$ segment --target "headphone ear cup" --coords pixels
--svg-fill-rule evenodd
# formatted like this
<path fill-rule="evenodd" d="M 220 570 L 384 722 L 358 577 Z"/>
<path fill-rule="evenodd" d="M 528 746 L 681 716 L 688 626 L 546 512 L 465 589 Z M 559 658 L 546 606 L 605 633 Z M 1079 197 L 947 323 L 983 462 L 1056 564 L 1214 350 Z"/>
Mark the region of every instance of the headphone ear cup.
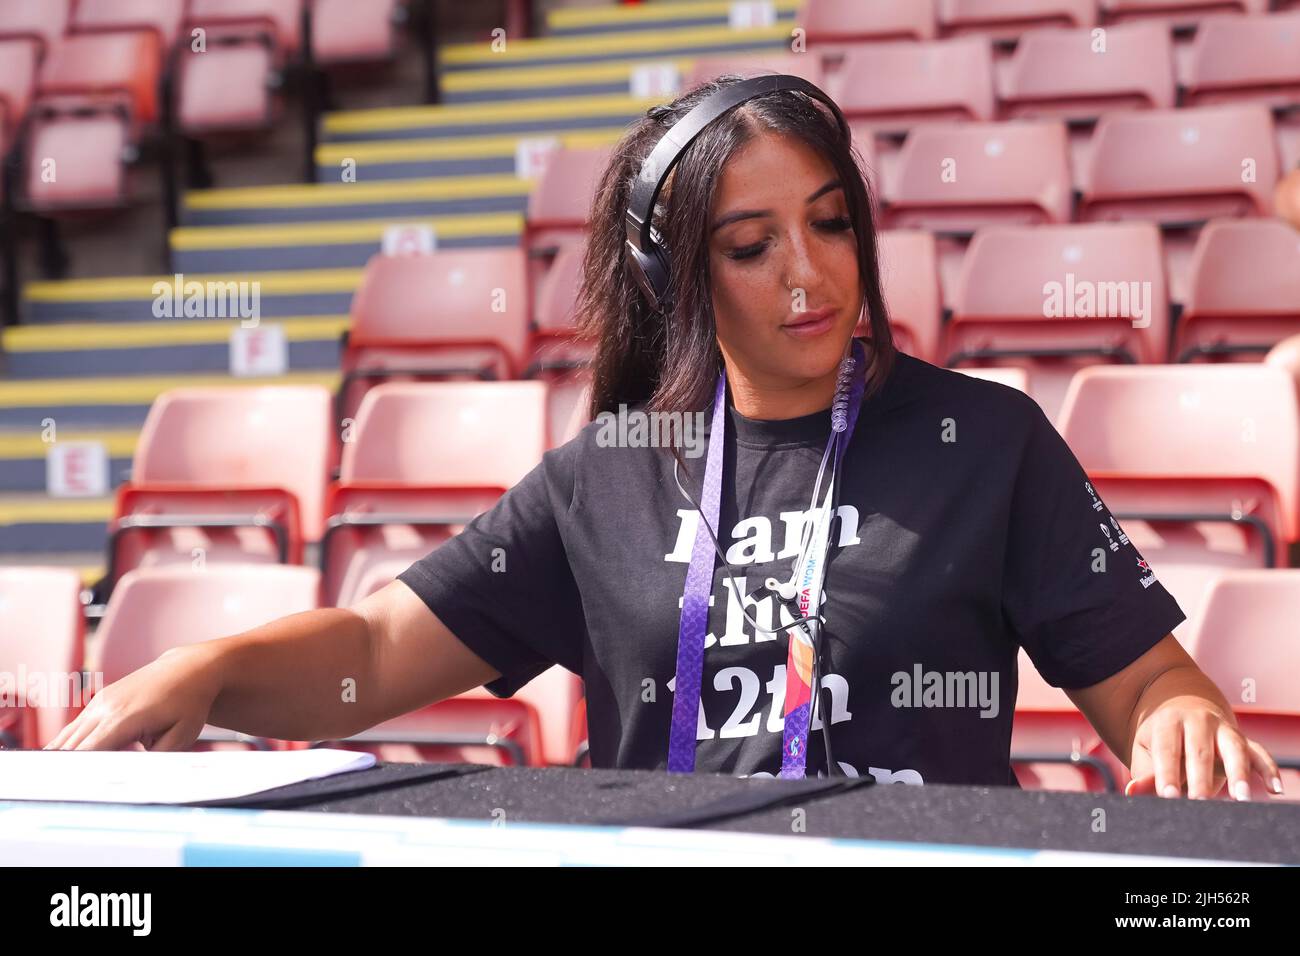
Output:
<path fill-rule="evenodd" d="M 644 252 L 629 240 L 626 244 L 628 257 L 628 266 L 653 311 L 663 311 L 670 307 L 670 298 L 668 294 L 669 276 L 669 268 L 666 253 L 657 245 L 652 243 L 648 253 Z"/>

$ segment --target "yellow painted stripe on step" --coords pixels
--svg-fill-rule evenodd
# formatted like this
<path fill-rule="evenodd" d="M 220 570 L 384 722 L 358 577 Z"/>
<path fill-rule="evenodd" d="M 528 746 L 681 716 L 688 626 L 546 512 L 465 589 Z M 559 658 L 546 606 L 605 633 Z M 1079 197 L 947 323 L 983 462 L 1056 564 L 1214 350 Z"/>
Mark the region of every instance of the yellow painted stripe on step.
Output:
<path fill-rule="evenodd" d="M 378 130 L 482 124 L 487 125 L 525 120 L 564 119 L 642 112 L 663 100 L 659 98 L 638 98 L 625 93 L 519 100 L 508 100 L 495 103 L 472 103 L 346 111 L 327 114 L 322 127 L 329 133 L 352 133 Z M 538 70 L 551 70 L 549 66 Z"/>
<path fill-rule="evenodd" d="M 730 0 L 716 0 L 709 2 L 690 0 L 690 2 L 660 2 L 627 6 L 605 4 L 601 6 L 557 8 L 550 11 L 546 17 L 548 27 L 553 30 L 586 26 L 645 23 L 693 17 L 727 16 L 731 4 Z M 774 0 L 773 5 L 778 13 L 798 11 L 805 0 Z"/>
<path fill-rule="evenodd" d="M 102 378 L 77 378 L 0 381 L 0 406 L 12 407 L 49 408 L 53 414 L 61 406 L 111 404 L 148 405 L 161 393 L 169 389 L 188 386 L 254 387 L 260 385 L 317 384 L 336 390 L 340 379 L 339 372 L 302 371 L 268 378 L 236 378 L 221 374 Z"/>
<path fill-rule="evenodd" d="M 317 166 L 340 166 L 345 160 L 352 159 L 360 166 L 370 163 L 389 163 L 426 160 L 475 159 L 490 157 L 513 157 L 520 141 L 524 139 L 556 135 L 548 132 L 516 133 L 484 137 L 405 140 L 327 144 L 318 147 L 315 155 Z M 557 136 L 562 146 L 569 149 L 585 149 L 615 144 L 623 134 L 625 125 L 603 129 L 564 133 Z"/>
<path fill-rule="evenodd" d="M 58 431 L 57 435 L 59 442 L 66 443 L 85 441 L 94 441 L 103 443 L 111 457 L 130 458 L 134 453 L 139 434 L 138 430 L 115 430 L 111 431 Z M 29 432 L 0 432 L 0 459 L 44 459 L 54 445 L 42 440 L 41 429 L 33 427 Z"/>
<path fill-rule="evenodd" d="M 527 88 L 561 87 L 586 83 L 629 83 L 634 63 L 624 61 L 585 64 L 568 64 L 515 69 L 471 70 L 452 72 L 444 75 L 441 82 L 444 93 L 460 93 L 507 90 Z M 591 94 L 603 102 L 608 97 L 629 101 L 622 111 L 642 113 L 657 101 L 645 100 L 646 106 L 637 107 L 643 100 L 624 94 Z M 683 74 L 692 68 L 695 59 L 667 57 L 656 58 L 656 62 L 673 62 Z M 540 100 L 526 99 L 505 101 L 529 104 Z"/>
<path fill-rule="evenodd" d="M 195 344 L 226 343 L 237 321 L 217 319 L 191 319 L 182 321 L 133 322 L 125 323 L 62 323 L 33 326 L 19 326 L 6 329 L 3 334 L 3 349 L 9 353 L 67 351 Z M 309 316 L 262 320 L 282 324 L 288 341 L 334 340 L 351 324 L 347 315 L 330 316 Z"/>
<path fill-rule="evenodd" d="M 770 27 L 736 31 L 728 26 L 692 26 L 661 30 L 508 40 L 505 50 L 495 51 L 491 40 L 445 46 L 441 52 L 440 61 L 446 67 L 497 63 L 503 67 L 558 57 L 614 54 L 651 57 L 665 56 L 678 57 L 689 55 L 692 49 L 734 44 L 774 42 L 790 38 L 789 24 L 778 23 Z"/>
<path fill-rule="evenodd" d="M 448 198 L 465 199 L 529 194 L 533 184 L 512 174 L 472 177 L 445 177 L 430 179 L 318 184 L 197 191 L 186 193 L 185 204 L 190 210 L 215 210 L 237 208 L 302 208 L 406 202 Z"/>
<path fill-rule="evenodd" d="M 71 499 L 58 499 L 0 500 L 0 525 L 43 523 L 69 524 L 106 522 L 111 519 L 113 511 L 113 500 L 109 498 Z"/>
<path fill-rule="evenodd" d="M 188 251 L 208 249 L 315 246 L 371 242 L 377 244 L 381 241 L 385 230 L 394 223 L 393 219 L 282 225 L 180 227 L 171 232 L 172 249 Z M 524 227 L 524 216 L 520 213 L 498 213 L 428 218 L 424 217 L 404 217 L 399 221 L 426 224 L 433 227 L 438 237 L 457 237 L 491 235 L 521 235 Z"/>
<path fill-rule="evenodd" d="M 162 292 L 154 286 L 162 283 L 169 291 L 174 285 L 174 276 L 128 276 L 28 283 L 23 292 L 29 302 L 52 302 L 152 300 Z M 260 284 L 260 295 L 318 294 L 353 291 L 360 280 L 362 269 L 322 269 L 267 272 L 254 272 L 219 274 L 184 274 L 184 282 L 225 283 L 256 282 Z"/>

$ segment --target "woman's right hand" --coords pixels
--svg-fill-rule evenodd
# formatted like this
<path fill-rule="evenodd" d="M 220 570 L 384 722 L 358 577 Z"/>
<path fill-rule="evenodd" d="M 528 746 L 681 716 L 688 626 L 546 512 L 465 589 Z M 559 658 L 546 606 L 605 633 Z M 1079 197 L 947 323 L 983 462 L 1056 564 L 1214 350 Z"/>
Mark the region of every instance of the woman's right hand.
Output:
<path fill-rule="evenodd" d="M 221 685 L 221 674 L 217 656 L 210 646 L 200 644 L 170 648 L 152 662 L 104 688 L 92 698 L 79 715 L 42 749 L 49 750 L 125 750 L 138 742 L 147 750 L 170 751 L 189 749 L 201 733 Z"/>

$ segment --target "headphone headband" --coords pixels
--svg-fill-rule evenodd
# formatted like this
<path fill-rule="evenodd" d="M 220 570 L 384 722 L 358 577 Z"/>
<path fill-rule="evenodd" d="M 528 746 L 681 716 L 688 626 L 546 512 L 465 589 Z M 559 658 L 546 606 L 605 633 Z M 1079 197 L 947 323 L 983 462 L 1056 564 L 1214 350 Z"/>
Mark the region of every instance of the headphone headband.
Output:
<path fill-rule="evenodd" d="M 733 84 L 713 93 L 694 107 L 665 133 L 645 160 L 634 184 L 625 217 L 626 245 L 629 266 L 652 308 L 658 310 L 669 307 L 667 296 L 670 264 L 667 252 L 660 243 L 658 233 L 651 223 L 655 203 L 663 184 L 687 148 L 710 123 L 731 109 L 751 99 L 782 90 L 801 92 L 820 101 L 830 108 L 845 138 L 851 138 L 848 124 L 838 106 L 824 91 L 803 78 L 787 74 L 762 74 Z"/>

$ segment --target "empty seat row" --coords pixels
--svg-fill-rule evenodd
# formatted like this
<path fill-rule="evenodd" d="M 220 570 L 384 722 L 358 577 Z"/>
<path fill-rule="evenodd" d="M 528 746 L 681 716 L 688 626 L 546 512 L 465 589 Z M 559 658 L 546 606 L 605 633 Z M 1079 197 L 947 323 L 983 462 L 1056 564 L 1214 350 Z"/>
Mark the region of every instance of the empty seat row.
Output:
<path fill-rule="evenodd" d="M 305 542 L 318 542 L 325 603 L 350 603 L 392 579 L 395 566 L 426 552 L 486 508 L 538 462 L 546 448 L 573 435 L 587 418 L 585 386 L 580 378 L 562 391 L 541 382 L 443 382 L 379 385 L 366 395 L 355 419 L 345 422 L 339 478 L 329 485 L 332 416 L 328 392 L 318 387 L 182 389 L 166 394 L 154 405 L 136 450 L 132 480 L 119 487 L 109 535 L 109 571 L 101 591 L 106 594 L 128 569 L 149 564 L 219 561 L 300 562 Z M 1131 535 L 1152 558 L 1166 564 L 1226 567 L 1284 567 L 1300 532 L 1300 416 L 1293 374 L 1274 364 L 1091 366 L 1072 377 L 1057 426 L 1118 515 L 1138 522 Z M 557 393 L 563 396 L 564 434 L 557 434 Z"/>
<path fill-rule="evenodd" d="M 846 47 L 838 69 L 826 74 L 827 89 L 857 127 L 890 132 L 937 120 L 989 121 L 999 119 L 1048 117 L 1090 122 L 1107 112 L 1255 102 L 1283 109 L 1300 102 L 1300 16 L 1299 12 L 1258 17 L 1220 17 L 1206 21 L 1183 57 L 1176 56 L 1169 30 L 1157 24 L 1138 23 L 1097 30 L 1046 29 L 1027 32 L 1007 59 L 996 60 L 989 40 L 973 37 L 921 42 L 862 43 Z"/>
<path fill-rule="evenodd" d="M 926 230 L 884 230 L 879 235 L 881 281 L 898 345 L 904 350 L 941 366 L 1019 365 L 1033 371 L 1029 391 L 1054 417 L 1073 372 L 1084 365 L 1115 362 L 1258 361 L 1279 342 L 1300 332 L 1300 233 L 1274 219 L 1217 219 L 1199 232 L 1187 268 L 1185 297 L 1175 322 L 1161 232 L 1149 222 L 982 227 L 959 258 L 946 303 L 941 278 L 942 241 Z"/>
<path fill-rule="evenodd" d="M 109 684 L 151 661 L 171 647 L 240 633 L 279 617 L 315 608 L 316 571 L 304 568 L 265 568 L 231 565 L 199 572 L 189 567 L 140 569 L 126 576 L 100 629 L 96 660 L 84 663 L 75 571 L 55 568 L 0 568 L 0 607 L 14 626 L 0 633 L 0 670 L 27 678 L 28 689 L 41 682 L 69 688 L 63 700 L 41 689 L 7 712 L 0 733 L 3 746 L 42 746 L 80 710 L 97 685 L 79 681 L 85 665 Z M 1289 797 L 1295 800 L 1300 767 L 1300 695 L 1291 676 L 1299 663 L 1291 626 L 1300 608 L 1300 570 L 1228 571 L 1217 574 L 1182 643 L 1231 702 L 1243 732 L 1266 745 L 1283 768 Z M 466 760 L 501 763 L 571 763 L 585 729 L 579 679 L 553 667 L 508 700 L 497 700 L 482 689 L 388 720 L 354 739 L 317 742 L 379 751 L 383 759 Z M 1046 685 L 1022 652 L 1011 755 L 1023 785 L 1069 789 L 1123 786 L 1128 775 L 1062 690 Z M 241 738 L 208 726 L 197 746 L 208 747 L 241 740 L 247 745 L 287 748 L 305 743 Z"/>
<path fill-rule="evenodd" d="M 1202 592 L 1192 599 L 1171 589 L 1188 618 L 1177 637 L 1194 660 L 1227 697 L 1243 734 L 1265 745 L 1282 769 L 1285 800 L 1300 800 L 1300 687 L 1293 678 L 1300 663 L 1293 623 L 1300 611 L 1300 570 L 1218 570 L 1206 578 Z M 1022 785 L 1039 789 L 1106 789 L 1109 783 L 1121 789 L 1130 777 L 1120 761 L 1098 738 L 1096 732 L 1062 689 L 1047 685 L 1022 650 L 1019 656 L 1019 686 L 1011 746 L 1013 764 Z M 1169 589 L 1171 574 L 1153 561 L 1160 581 Z M 1268 796 L 1257 780 L 1252 780 L 1252 799 Z"/>
<path fill-rule="evenodd" d="M 0 568 L 0 611 L 6 626 L 0 630 L 0 671 L 26 681 L 23 705 L 0 711 L 0 745 L 33 747 L 46 745 L 82 708 L 98 688 L 121 679 L 171 648 L 238 634 L 281 617 L 317 608 L 319 574 L 315 569 L 230 563 L 197 569 L 189 565 L 141 568 L 124 576 L 96 633 L 94 659 L 84 658 L 79 576 L 73 570 L 58 568 Z M 310 744 L 369 750 L 388 760 L 424 759 L 536 765 L 573 763 L 577 747 L 585 735 L 580 680 L 558 667 L 536 677 L 510 700 L 499 700 L 482 688 L 385 721 L 357 737 L 333 741 L 277 741 L 254 738 L 207 725 L 202 732 L 197 749 L 234 746 L 293 750 Z"/>
<path fill-rule="evenodd" d="M 1024 31 L 1045 26 L 1078 28 L 1152 18 L 1178 26 L 1194 25 L 1211 14 L 1264 15 L 1270 8 L 1270 0 L 1066 0 L 875 0 L 869 4 L 854 0 L 805 0 L 797 23 L 806 33 L 809 46 L 830 46 L 864 40 L 897 39 L 931 39 L 935 37 L 977 33 L 1012 40 Z M 1276 9 L 1288 9 L 1298 6 L 1293 0 L 1283 0 Z"/>
<path fill-rule="evenodd" d="M 568 439 L 586 419 L 584 380 L 560 384 L 537 382 L 386 384 L 369 392 L 355 417 L 335 426 L 331 396 L 320 386 L 198 387 L 165 392 L 151 408 L 134 454 L 131 479 L 118 487 L 108 533 L 107 574 L 96 590 L 100 604 L 129 569 L 152 565 L 220 562 L 302 563 L 306 544 L 318 544 L 326 603 L 351 603 L 392 579 L 394 560 L 417 557 L 490 505 L 538 462 L 547 448 Z M 337 432 L 341 432 L 342 451 L 337 481 L 330 481 Z"/>
<path fill-rule="evenodd" d="M 1273 191 L 1280 175 L 1280 159 L 1271 112 L 1262 105 L 1107 113 L 1098 121 L 1077 184 L 1072 173 L 1067 127 L 1059 120 L 935 124 L 912 129 L 890 167 L 879 172 L 883 225 L 968 233 L 981 225 L 1010 222 L 1025 224 L 1085 221 L 1147 220 L 1176 227 L 1218 216 L 1252 217 L 1272 215 Z"/>
<path fill-rule="evenodd" d="M 190 183 L 205 186 L 209 177 L 200 142 L 271 129 L 282 115 L 284 76 L 302 60 L 304 22 L 312 24 L 313 68 L 391 60 L 396 54 L 396 30 L 406 9 L 400 0 L 376 0 L 362 4 L 341 0 L 0 0 L 0 153 L 5 153 L 21 140 L 25 172 L 14 202 L 22 209 L 51 219 L 124 206 L 132 201 L 131 165 L 145 141 L 160 138 L 166 106 L 171 108 L 169 128 L 189 142 Z M 67 261 L 53 230 L 47 230 L 43 260 L 47 274 L 60 275 Z M 165 150 L 164 174 L 173 161 Z"/>

